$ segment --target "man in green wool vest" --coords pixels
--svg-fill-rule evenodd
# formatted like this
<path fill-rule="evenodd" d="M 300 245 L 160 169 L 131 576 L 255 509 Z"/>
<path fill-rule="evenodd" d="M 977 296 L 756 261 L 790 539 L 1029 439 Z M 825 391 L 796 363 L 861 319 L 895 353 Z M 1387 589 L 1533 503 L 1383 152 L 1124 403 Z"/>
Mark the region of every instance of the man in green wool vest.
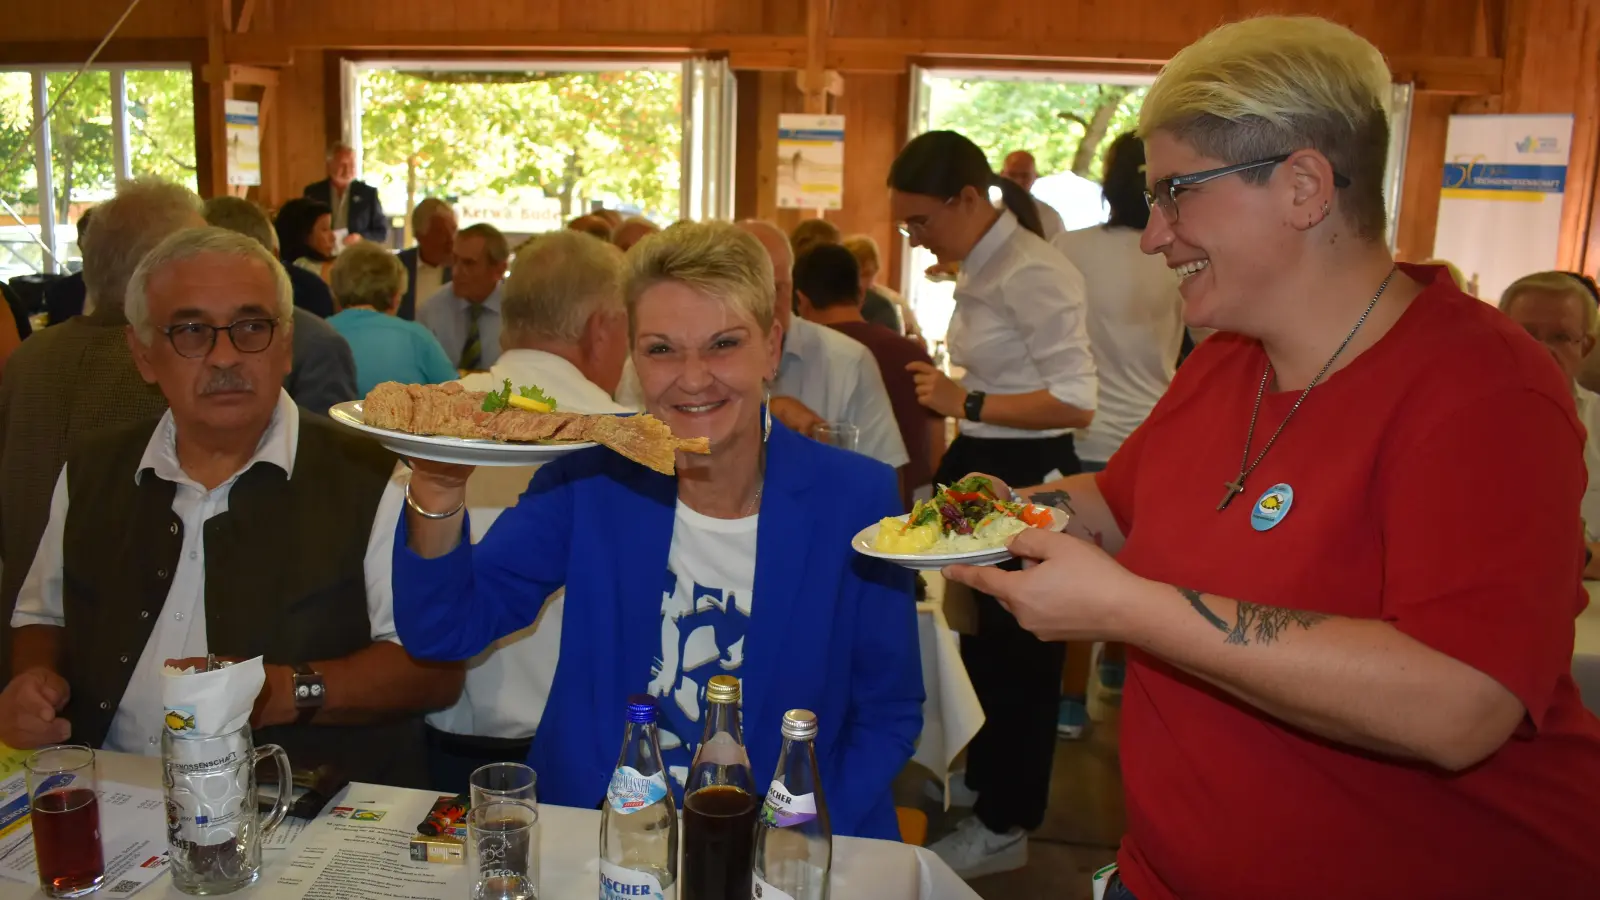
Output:
<path fill-rule="evenodd" d="M 56 485 L 45 533 L 17 600 L 11 682 L 0 695 L 0 739 L 18 749 L 71 740 L 122 752 L 157 754 L 163 722 L 161 670 L 169 660 L 265 658 L 267 678 L 251 718 L 257 741 L 282 744 L 299 770 L 330 764 L 350 780 L 424 786 L 421 714 L 454 703 L 464 677 L 459 666 L 417 663 L 399 644 L 393 623 L 391 568 L 394 533 L 403 500 L 404 470 L 377 444 L 298 409 L 281 387 L 291 365 L 292 292 L 281 266 L 257 240 L 220 228 L 190 228 L 169 236 L 145 257 L 131 279 L 126 302 L 129 346 L 143 378 L 160 386 L 171 408 L 158 419 L 92 434 L 72 449 Z"/>

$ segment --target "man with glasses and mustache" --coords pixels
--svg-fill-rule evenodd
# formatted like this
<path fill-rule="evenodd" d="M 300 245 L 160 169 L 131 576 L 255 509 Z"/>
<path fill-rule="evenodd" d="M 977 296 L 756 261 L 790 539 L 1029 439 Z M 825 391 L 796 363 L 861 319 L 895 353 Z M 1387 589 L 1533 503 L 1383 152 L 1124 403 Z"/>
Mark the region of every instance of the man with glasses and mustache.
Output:
<path fill-rule="evenodd" d="M 0 740 L 19 750 L 68 740 L 124 752 L 156 755 L 162 728 L 161 673 L 164 662 L 265 657 L 266 679 L 251 719 L 258 741 L 281 744 L 303 769 L 329 765 L 354 781 L 424 785 L 420 713 L 453 703 L 463 679 L 459 666 L 418 665 L 400 645 L 393 624 L 391 562 L 404 481 L 387 451 L 297 407 L 281 387 L 291 364 L 292 290 L 281 266 L 256 239 L 210 227 L 180 230 L 156 246 L 132 273 L 126 302 L 128 346 L 143 379 L 159 386 L 170 407 L 160 418 L 100 432 L 74 447 L 56 484 L 48 524 L 14 612 L 13 678 L 0 697 Z"/>

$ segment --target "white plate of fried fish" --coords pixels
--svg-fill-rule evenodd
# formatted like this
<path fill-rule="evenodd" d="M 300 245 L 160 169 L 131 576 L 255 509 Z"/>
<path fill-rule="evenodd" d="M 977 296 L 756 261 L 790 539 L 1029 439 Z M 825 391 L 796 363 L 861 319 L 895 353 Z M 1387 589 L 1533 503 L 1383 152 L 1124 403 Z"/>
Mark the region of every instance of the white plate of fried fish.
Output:
<path fill-rule="evenodd" d="M 337 404 L 328 411 L 334 422 L 374 436 L 382 445 L 401 456 L 471 466 L 536 466 L 575 451 L 602 445 L 639 464 L 665 474 L 674 473 L 676 452 L 707 453 L 710 447 L 705 439 L 678 439 L 666 424 L 651 416 L 586 415 L 560 411 L 540 412 L 513 406 L 485 409 L 486 392 L 465 390 L 458 384 L 422 385 L 387 382 L 376 386 L 364 399 Z"/>

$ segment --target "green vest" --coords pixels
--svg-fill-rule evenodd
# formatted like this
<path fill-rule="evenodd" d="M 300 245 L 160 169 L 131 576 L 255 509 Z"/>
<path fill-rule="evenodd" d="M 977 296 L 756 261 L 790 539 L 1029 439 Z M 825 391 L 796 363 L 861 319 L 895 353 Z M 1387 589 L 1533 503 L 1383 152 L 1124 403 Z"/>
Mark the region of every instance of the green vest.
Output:
<path fill-rule="evenodd" d="M 275 465 L 260 462 L 241 474 L 229 492 L 229 510 L 204 523 L 206 628 L 209 651 L 219 657 L 263 658 L 267 664 L 306 663 L 343 657 L 371 645 L 364 560 L 377 506 L 396 459 L 374 442 L 299 409 L 299 436 L 292 479 Z M 176 486 L 147 470 L 136 484 L 133 477 L 159 419 L 96 433 L 68 454 L 69 507 L 63 539 L 64 674 L 72 690 L 66 714 L 75 740 L 101 746 L 168 594 L 183 544 L 183 524 L 171 508 Z M 422 787 L 426 782 L 420 714 L 384 724 L 356 726 L 280 726 L 257 731 L 255 742 L 283 745 L 297 771 L 332 765 L 349 780 Z"/>

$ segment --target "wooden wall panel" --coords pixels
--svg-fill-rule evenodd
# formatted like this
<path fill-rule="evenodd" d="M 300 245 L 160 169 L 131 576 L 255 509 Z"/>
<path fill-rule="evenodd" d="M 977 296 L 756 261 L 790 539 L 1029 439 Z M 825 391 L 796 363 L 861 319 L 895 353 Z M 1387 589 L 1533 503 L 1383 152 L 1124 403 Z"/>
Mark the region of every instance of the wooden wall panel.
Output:
<path fill-rule="evenodd" d="M 325 172 L 324 157 L 326 146 L 332 139 L 326 130 L 328 121 L 326 79 L 339 77 L 337 67 L 328 73 L 325 54 L 305 52 L 296 55 L 295 64 L 283 70 L 278 88 L 274 148 L 278 150 L 278 158 L 273 164 L 274 176 L 270 194 L 264 194 L 263 200 L 273 208 L 293 197 L 300 195 L 305 185 L 323 178 Z"/>
<path fill-rule="evenodd" d="M 127 8 L 127 0 L 73 0 L 69 2 L 41 3 L 30 0 L 14 0 L 6 6 L 2 41 L 9 42 L 38 41 L 70 39 L 100 41 Z M 204 36 L 206 29 L 205 0 L 143 0 L 130 16 L 118 34 L 119 38 L 161 38 L 185 36 Z"/>
<path fill-rule="evenodd" d="M 1397 257 L 1403 261 L 1418 262 L 1432 257 L 1444 167 L 1445 146 L 1449 117 L 1454 110 L 1456 97 L 1421 92 L 1414 95 L 1403 179 L 1399 222 L 1397 228 Z"/>
<path fill-rule="evenodd" d="M 881 277 L 885 284 L 898 284 L 898 269 L 893 258 L 899 242 L 892 225 L 886 184 L 889 167 L 905 140 L 910 78 L 906 75 L 852 75 L 846 77 L 843 96 L 837 98 L 834 111 L 845 116 L 845 193 L 843 209 L 828 213 L 827 218 L 846 234 L 865 233 L 876 241 L 884 255 L 884 271 Z"/>
<path fill-rule="evenodd" d="M 1266 12 L 1325 16 L 1347 25 L 1375 42 L 1386 54 L 1463 55 L 1471 54 L 1474 25 L 1473 0 L 1418 0 L 1384 3 L 1355 0 L 1190 0 L 1181 4 L 1165 0 L 1010 0 L 1001 4 L 990 0 L 835 0 L 834 35 L 838 37 L 1099 42 L 1131 42 L 1184 45 L 1218 24 Z"/>

